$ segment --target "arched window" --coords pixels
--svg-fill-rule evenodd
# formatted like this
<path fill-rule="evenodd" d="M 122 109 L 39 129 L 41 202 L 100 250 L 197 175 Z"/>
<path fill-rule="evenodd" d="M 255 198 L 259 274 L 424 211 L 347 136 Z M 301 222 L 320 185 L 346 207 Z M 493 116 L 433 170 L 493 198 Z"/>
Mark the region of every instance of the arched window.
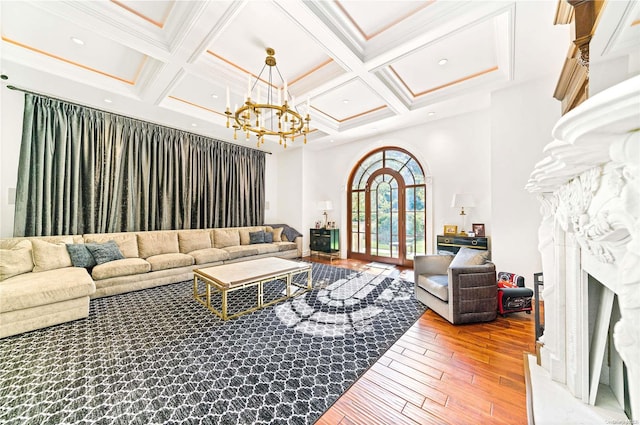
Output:
<path fill-rule="evenodd" d="M 349 189 L 348 204 L 350 215 L 348 222 L 348 257 L 408 266 L 412 265 L 414 255 L 426 253 L 426 188 L 424 172 L 415 157 L 405 150 L 397 147 L 384 147 L 371 152 L 359 161 L 352 171 L 349 181 Z"/>

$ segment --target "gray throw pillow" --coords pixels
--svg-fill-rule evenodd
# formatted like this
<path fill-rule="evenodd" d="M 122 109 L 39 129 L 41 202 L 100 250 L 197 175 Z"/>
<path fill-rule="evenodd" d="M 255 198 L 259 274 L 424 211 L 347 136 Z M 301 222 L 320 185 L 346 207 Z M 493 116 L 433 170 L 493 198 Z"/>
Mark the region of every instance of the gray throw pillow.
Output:
<path fill-rule="evenodd" d="M 264 239 L 265 233 L 264 231 L 258 231 L 256 232 L 249 232 L 250 242 L 250 244 L 254 244 L 265 243 Z"/>
<path fill-rule="evenodd" d="M 487 263 L 490 255 L 490 252 L 486 250 L 481 250 L 464 247 L 462 247 L 451 262 L 449 267 L 461 267 L 477 265 L 482 265 Z"/>
<path fill-rule="evenodd" d="M 273 243 L 273 233 L 271 232 L 264 232 L 264 243 Z"/>
<path fill-rule="evenodd" d="M 93 256 L 85 244 L 66 244 L 66 247 L 74 267 L 91 268 L 95 266 L 96 262 Z"/>
<path fill-rule="evenodd" d="M 85 244 L 87 248 L 91 253 L 97 265 L 101 264 L 116 260 L 124 259 L 124 257 L 115 241 L 112 240 L 104 243 L 95 243 Z"/>

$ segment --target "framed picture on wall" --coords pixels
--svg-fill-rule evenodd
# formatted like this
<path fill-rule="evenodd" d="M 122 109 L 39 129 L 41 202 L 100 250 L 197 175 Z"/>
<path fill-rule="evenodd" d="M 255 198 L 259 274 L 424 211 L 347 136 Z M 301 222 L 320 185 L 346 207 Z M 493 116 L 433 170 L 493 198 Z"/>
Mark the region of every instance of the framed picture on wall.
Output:
<path fill-rule="evenodd" d="M 457 234 L 457 225 L 444 225 L 444 235 L 448 235 L 452 236 Z"/>
<path fill-rule="evenodd" d="M 485 235 L 485 225 L 483 224 L 472 224 L 472 230 L 474 234 L 475 232 L 475 236 L 480 237 L 484 237 Z"/>

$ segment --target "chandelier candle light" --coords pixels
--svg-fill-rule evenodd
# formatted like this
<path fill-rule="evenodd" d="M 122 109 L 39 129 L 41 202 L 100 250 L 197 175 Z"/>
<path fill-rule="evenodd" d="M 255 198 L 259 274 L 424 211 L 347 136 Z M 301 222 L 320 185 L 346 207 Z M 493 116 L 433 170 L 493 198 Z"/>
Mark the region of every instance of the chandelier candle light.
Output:
<path fill-rule="evenodd" d="M 306 104 L 306 115 L 303 119 L 302 114 L 297 111 L 294 106 L 295 100 L 289 96 L 287 83 L 282 77 L 276 63 L 274 48 L 266 48 L 267 56 L 263 67 L 255 82 L 251 86 L 251 75 L 249 75 L 246 99 L 244 103 L 240 108 L 234 107 L 235 112 L 230 111 L 230 96 L 229 91 L 227 87 L 227 101 L 225 114 L 227 118 L 226 126 L 229 128 L 233 116 L 234 140 L 237 140 L 238 129 L 244 132 L 248 141 L 252 132 L 256 134 L 258 147 L 264 143 L 264 136 L 278 136 L 280 144 L 287 148 L 287 141 L 294 142 L 296 137 L 303 136 L 305 145 L 309 131 L 310 113 L 310 103 L 308 98 Z M 261 88 L 258 84 L 264 71 L 268 65 L 268 78 L 265 104 L 261 102 Z M 283 90 L 275 86 L 272 81 L 273 75 L 274 68 L 281 79 Z M 256 89 L 256 95 L 255 102 L 252 98 L 253 89 Z M 274 99 L 274 88 L 277 95 Z"/>

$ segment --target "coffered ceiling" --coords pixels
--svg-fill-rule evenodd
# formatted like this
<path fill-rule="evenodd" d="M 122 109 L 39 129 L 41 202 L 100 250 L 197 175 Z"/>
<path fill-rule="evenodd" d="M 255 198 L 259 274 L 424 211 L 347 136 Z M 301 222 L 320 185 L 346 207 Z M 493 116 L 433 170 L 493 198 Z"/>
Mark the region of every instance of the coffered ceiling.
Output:
<path fill-rule="evenodd" d="M 248 75 L 254 80 L 264 65 L 266 46 L 275 49 L 278 68 L 301 111 L 309 98 L 313 131 L 307 146 L 323 148 L 333 141 L 340 143 L 486 107 L 492 90 L 547 74 L 559 75 L 569 42 L 568 27 L 553 26 L 556 1 L 328 1 L 316 2 L 293 0 L 259 1 L 4 1 L 0 2 L 2 27 L 1 66 L 7 84 L 119 113 L 231 141 L 233 132 L 225 127 L 226 92 L 229 88 L 231 106 L 242 103 L 247 90 Z M 264 81 L 259 84 L 266 95 L 268 85 Z M 274 76 L 274 84 L 281 86 L 280 77 Z"/>

